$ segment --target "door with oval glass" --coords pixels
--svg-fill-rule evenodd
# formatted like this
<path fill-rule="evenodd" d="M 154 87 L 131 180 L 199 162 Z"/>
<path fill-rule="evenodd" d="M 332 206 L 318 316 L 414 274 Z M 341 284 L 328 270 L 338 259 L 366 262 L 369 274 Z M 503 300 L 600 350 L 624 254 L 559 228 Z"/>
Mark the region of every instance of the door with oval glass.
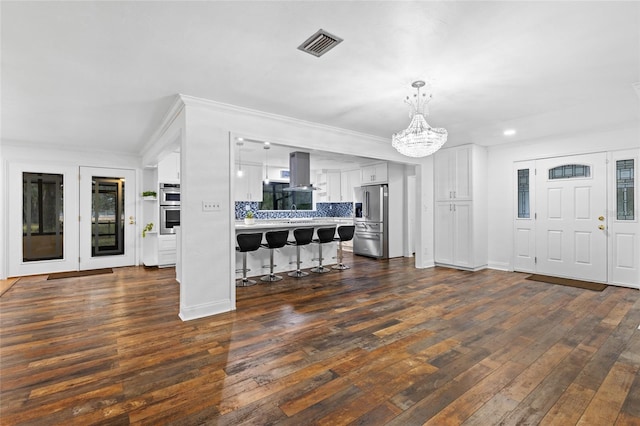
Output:
<path fill-rule="evenodd" d="M 606 153 L 596 153 L 566 157 L 561 157 L 536 161 L 536 209 L 537 213 L 536 228 L 536 272 L 540 274 L 558 276 L 590 281 L 607 282 L 607 236 L 606 163 Z"/>
<path fill-rule="evenodd" d="M 115 169 L 80 167 L 80 270 L 135 265 L 135 171 L 126 169 Z"/>

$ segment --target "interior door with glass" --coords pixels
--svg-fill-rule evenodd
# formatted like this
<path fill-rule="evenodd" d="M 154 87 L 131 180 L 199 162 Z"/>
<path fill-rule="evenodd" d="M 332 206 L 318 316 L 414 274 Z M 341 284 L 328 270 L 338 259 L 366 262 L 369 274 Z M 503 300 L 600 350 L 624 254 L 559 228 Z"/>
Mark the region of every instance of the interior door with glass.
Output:
<path fill-rule="evenodd" d="M 590 281 L 607 282 L 607 232 L 606 165 L 606 153 L 598 153 L 540 160 L 536 161 L 536 200 L 537 206 L 536 239 L 537 273 Z"/>
<path fill-rule="evenodd" d="M 80 270 L 126 266 L 135 264 L 135 170 L 80 167 Z"/>

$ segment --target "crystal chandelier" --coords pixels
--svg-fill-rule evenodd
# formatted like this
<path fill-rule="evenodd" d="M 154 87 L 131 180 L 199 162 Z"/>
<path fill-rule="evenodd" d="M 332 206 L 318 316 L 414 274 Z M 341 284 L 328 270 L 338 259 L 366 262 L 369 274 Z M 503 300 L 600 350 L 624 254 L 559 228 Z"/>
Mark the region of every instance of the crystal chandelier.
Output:
<path fill-rule="evenodd" d="M 414 81 L 411 86 L 417 89 L 417 93 L 413 95 L 413 100 L 408 95 L 404 102 L 411 106 L 411 121 L 407 129 L 392 135 L 392 146 L 400 153 L 406 156 L 413 157 L 422 157 L 430 155 L 436 152 L 447 140 L 447 130 L 443 128 L 432 128 L 427 122 L 425 118 L 425 108 L 431 98 L 431 94 L 428 98 L 424 93 L 420 96 L 420 88 L 426 85 L 424 81 Z"/>

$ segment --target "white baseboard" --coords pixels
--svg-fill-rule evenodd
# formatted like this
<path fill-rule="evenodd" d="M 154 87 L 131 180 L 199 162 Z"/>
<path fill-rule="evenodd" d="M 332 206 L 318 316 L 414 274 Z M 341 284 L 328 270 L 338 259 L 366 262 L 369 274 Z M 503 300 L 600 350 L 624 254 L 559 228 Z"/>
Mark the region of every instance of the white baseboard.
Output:
<path fill-rule="evenodd" d="M 489 262 L 487 266 L 490 269 L 498 270 L 502 271 L 506 271 L 508 272 L 513 271 L 509 263 L 501 262 Z"/>
<path fill-rule="evenodd" d="M 226 300 L 217 301 L 209 303 L 192 306 L 189 307 L 181 306 L 179 316 L 181 320 L 186 321 L 202 318 L 226 312 L 232 311 L 233 307 L 230 299 L 224 299 Z"/>

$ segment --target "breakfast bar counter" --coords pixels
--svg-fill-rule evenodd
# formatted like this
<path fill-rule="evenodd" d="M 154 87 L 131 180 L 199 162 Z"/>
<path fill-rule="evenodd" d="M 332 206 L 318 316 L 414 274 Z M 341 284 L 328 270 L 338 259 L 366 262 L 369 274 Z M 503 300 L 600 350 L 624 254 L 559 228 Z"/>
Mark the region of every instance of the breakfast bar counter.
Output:
<path fill-rule="evenodd" d="M 247 233 L 255 233 L 259 232 L 263 234 L 263 243 L 266 242 L 264 235 L 267 231 L 284 230 L 290 230 L 311 227 L 315 229 L 332 226 L 353 225 L 353 219 L 349 217 L 318 217 L 310 218 L 256 219 L 254 223 L 249 225 L 241 221 L 236 221 L 235 228 L 236 234 Z M 260 277 L 269 273 L 269 249 L 260 248 L 259 250 L 247 253 L 247 266 L 250 271 L 246 274 L 250 277 Z M 274 273 L 284 273 L 296 270 L 296 247 L 292 245 L 288 245 L 276 250 L 274 254 Z M 313 243 L 300 247 L 301 269 L 308 269 L 318 265 L 318 260 L 312 260 L 318 257 L 318 244 Z M 337 242 L 323 244 L 323 265 L 331 265 L 336 264 L 337 248 Z M 236 252 L 236 271 L 241 270 L 242 266 L 242 253 Z M 289 233 L 289 241 L 294 241 L 293 232 Z M 242 272 L 236 272 L 236 278 L 241 278 Z"/>

